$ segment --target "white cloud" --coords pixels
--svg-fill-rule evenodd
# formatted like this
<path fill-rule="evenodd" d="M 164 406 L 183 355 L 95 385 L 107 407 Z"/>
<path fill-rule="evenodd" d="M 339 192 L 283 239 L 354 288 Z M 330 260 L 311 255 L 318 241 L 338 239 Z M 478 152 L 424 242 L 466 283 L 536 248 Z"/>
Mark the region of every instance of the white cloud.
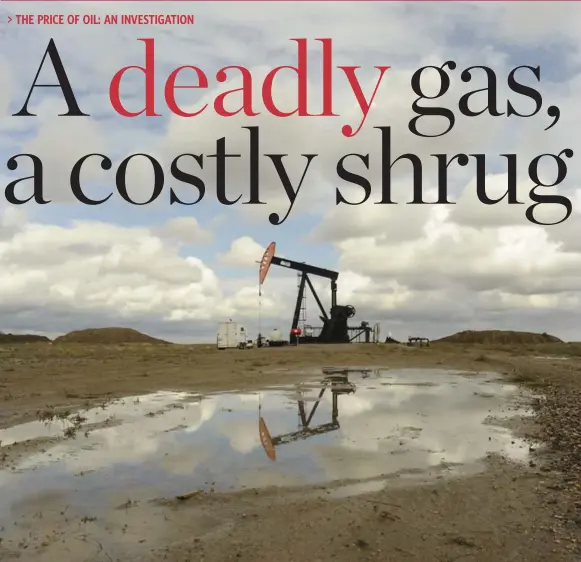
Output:
<path fill-rule="evenodd" d="M 223 434 L 229 438 L 231 448 L 237 452 L 244 454 L 250 453 L 256 448 L 261 446 L 258 430 L 258 424 L 253 420 L 237 420 L 236 424 L 225 422 L 222 424 L 220 429 Z"/>
<path fill-rule="evenodd" d="M 54 314 L 65 312 L 79 314 L 78 323 L 85 313 L 115 317 L 130 322 L 144 316 L 168 321 L 189 318 L 201 320 L 211 319 L 213 314 L 228 313 L 229 304 L 221 290 L 216 276 L 199 258 L 179 256 L 176 244 L 155 234 L 152 229 L 114 225 L 102 222 L 77 221 L 70 227 L 29 223 L 22 227 L 7 240 L 0 241 L 0 261 L 5 272 L 0 283 L 1 303 L 18 303 L 23 311 L 31 307 L 46 308 Z"/>
<path fill-rule="evenodd" d="M 158 229 L 160 236 L 175 240 L 184 244 L 193 244 L 208 243 L 212 241 L 213 237 L 213 233 L 202 228 L 197 220 L 193 217 L 178 217 L 167 222 L 162 228 Z"/>
<path fill-rule="evenodd" d="M 265 248 L 259 244 L 250 237 L 244 236 L 233 241 L 228 252 L 227 252 L 221 256 L 221 260 L 224 264 L 237 267 L 254 267 L 258 270 L 258 266 L 256 262 L 259 262 L 264 254 Z"/>

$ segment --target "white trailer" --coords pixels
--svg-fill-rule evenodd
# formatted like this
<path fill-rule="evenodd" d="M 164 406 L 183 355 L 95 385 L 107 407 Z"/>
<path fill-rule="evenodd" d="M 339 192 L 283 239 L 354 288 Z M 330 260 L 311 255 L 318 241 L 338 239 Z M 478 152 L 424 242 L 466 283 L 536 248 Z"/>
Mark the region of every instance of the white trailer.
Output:
<path fill-rule="evenodd" d="M 242 349 L 246 347 L 247 343 L 247 337 L 246 328 L 242 325 L 235 322 L 230 321 L 218 323 L 217 344 L 218 349 L 227 349 L 238 348 Z"/>

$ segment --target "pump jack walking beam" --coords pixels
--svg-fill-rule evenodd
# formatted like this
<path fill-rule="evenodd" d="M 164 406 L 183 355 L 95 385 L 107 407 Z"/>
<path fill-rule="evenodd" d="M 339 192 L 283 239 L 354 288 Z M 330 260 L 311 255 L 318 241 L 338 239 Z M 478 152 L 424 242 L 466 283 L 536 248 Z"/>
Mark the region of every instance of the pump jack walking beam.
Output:
<path fill-rule="evenodd" d="M 273 255 L 270 263 L 283 267 L 297 271 L 302 273 L 301 285 L 304 292 L 304 284 L 302 279 L 306 279 L 309 287 L 315 296 L 316 293 L 308 276 L 309 274 L 329 279 L 331 282 L 331 305 L 332 307 L 336 306 L 337 294 L 337 281 L 339 273 L 334 271 L 291 260 L 283 259 Z M 316 297 L 317 303 L 321 309 L 325 317 L 327 316 L 317 296 Z"/>

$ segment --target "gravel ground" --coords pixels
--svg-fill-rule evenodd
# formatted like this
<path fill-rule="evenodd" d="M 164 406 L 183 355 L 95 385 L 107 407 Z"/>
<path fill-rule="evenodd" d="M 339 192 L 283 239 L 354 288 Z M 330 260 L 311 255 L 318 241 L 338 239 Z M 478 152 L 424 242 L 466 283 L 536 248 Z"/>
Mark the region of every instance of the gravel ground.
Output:
<path fill-rule="evenodd" d="M 35 344 L 0 348 L 0 428 L 36 418 L 38 410 L 81 407 L 114 397 L 139 394 L 157 390 L 197 390 L 252 389 L 286 380 L 295 369 L 332 366 L 434 367 L 495 372 L 536 392 L 535 419 L 520 429 L 533 441 L 541 439 L 546 445 L 536 449 L 530 466 L 518 467 L 501 459 L 490 459 L 487 471 L 476 476 L 411 487 L 398 487 L 340 500 L 332 498 L 331 489 L 266 490 L 229 494 L 207 494 L 187 501 L 128 506 L 102 521 L 57 511 L 58 497 L 45 497 L 39 524 L 39 506 L 20 506 L 19 525 L 10 530 L 0 529 L 0 558 L 36 562 L 137 560 L 206 561 L 246 560 L 254 562 L 317 560 L 347 562 L 362 560 L 497 562 L 578 562 L 581 556 L 581 364 L 578 347 L 561 344 L 521 347 L 496 347 L 441 345 L 420 349 L 392 346 L 303 346 L 299 349 L 255 350 L 222 353 L 209 346 L 101 346 Z M 124 556 L 112 556 L 104 546 L 103 536 L 113 536 Z M 31 533 L 33 522 L 43 531 Z M 20 449 L 19 456 L 31 452 Z"/>

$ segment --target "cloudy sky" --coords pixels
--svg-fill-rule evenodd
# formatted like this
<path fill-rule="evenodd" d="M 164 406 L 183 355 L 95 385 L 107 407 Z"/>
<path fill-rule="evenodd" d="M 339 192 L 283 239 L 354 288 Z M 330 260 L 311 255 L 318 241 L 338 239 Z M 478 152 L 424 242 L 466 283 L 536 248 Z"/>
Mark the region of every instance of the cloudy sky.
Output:
<path fill-rule="evenodd" d="M 176 341 L 214 341 L 217 322 L 231 318 L 245 322 L 252 333 L 258 328 L 257 263 L 265 246 L 275 239 L 278 255 L 339 271 L 339 301 L 357 307 L 357 319 L 381 323 L 383 334 L 440 336 L 462 329 L 502 328 L 546 331 L 567 339 L 581 339 L 576 320 L 580 301 L 581 247 L 578 236 L 579 206 L 578 119 L 581 113 L 575 96 L 581 81 L 580 9 L 576 3 L 300 3 L 148 3 L 60 3 L 57 10 L 63 14 L 194 13 L 195 26 L 23 26 L 5 22 L 10 14 L 54 12 L 56 3 L 2 2 L 0 14 L 0 153 L 4 162 L 19 152 L 35 153 L 44 163 L 44 194 L 51 204 L 12 206 L 0 199 L 0 331 L 32 331 L 55 335 L 75 329 L 116 325 L 129 326 Z M 321 105 L 321 48 L 314 38 L 333 38 L 333 66 L 356 65 L 363 93 L 369 98 L 378 79 L 377 66 L 388 66 L 363 129 L 350 140 L 341 134 L 343 124 L 357 125 L 361 113 L 343 71 L 333 71 L 333 109 L 338 117 L 279 118 L 268 115 L 259 97 L 263 76 L 275 66 L 296 64 L 295 36 L 309 39 L 309 103 L 314 113 Z M 505 153 L 516 153 L 520 205 L 485 206 L 476 199 L 475 164 L 449 166 L 448 192 L 455 205 L 408 205 L 413 196 L 412 167 L 404 161 L 393 166 L 393 205 L 375 205 L 381 198 L 381 138 L 374 126 L 391 126 L 392 158 L 411 151 L 423 158 L 425 200 L 436 201 L 437 171 L 432 154 L 486 153 L 486 187 L 489 197 L 501 197 L 509 181 Z M 456 108 L 456 125 L 444 138 L 419 138 L 408 131 L 415 96 L 409 82 L 416 68 L 456 60 L 449 91 L 430 105 Z M 568 196 L 574 205 L 571 217 L 557 226 L 534 226 L 524 216 L 531 203 L 528 164 L 541 153 L 557 154 L 568 147 L 575 152 L 562 185 L 538 191 Z M 461 95 L 485 86 L 484 72 L 476 70 L 470 83 L 460 80 L 461 70 L 474 65 L 489 65 L 498 76 L 498 108 L 505 114 L 508 100 L 519 113 L 531 113 L 535 104 L 507 88 L 507 75 L 517 65 L 541 66 L 541 83 L 525 70 L 518 74 L 519 80 L 543 93 L 543 108 L 534 118 L 459 115 L 457 107 Z M 109 102 L 108 87 L 114 73 L 123 66 L 144 64 L 144 45 L 137 38 L 155 38 L 156 54 L 155 76 L 158 117 L 129 119 L 115 115 Z M 143 206 L 128 205 L 115 191 L 115 170 L 123 159 L 134 152 L 155 155 L 167 175 L 162 193 L 155 203 Z M 205 158 L 203 171 L 191 159 L 183 158 L 183 169 L 200 176 L 207 186 L 203 200 L 194 206 L 169 205 L 170 187 L 184 201 L 197 199 L 197 191 L 171 177 L 171 161 L 181 153 L 212 155 L 223 136 L 230 152 L 243 155 L 226 170 L 227 194 L 240 202 L 226 207 L 217 201 L 215 164 Z M 305 154 L 315 154 L 289 216 L 281 225 L 270 225 L 269 214 L 286 215 L 290 202 L 269 158 L 260 159 L 260 193 L 265 205 L 249 206 L 248 133 L 242 126 L 260 125 L 260 153 L 282 154 L 290 179 L 296 187 L 305 169 Z M 22 106 L 51 36 L 57 46 L 85 118 L 56 117 L 67 109 L 59 89 L 36 89 L 28 106 L 38 117 L 12 117 Z M 295 274 L 273 268 L 263 288 L 261 328 L 289 327 L 296 291 Z M 217 94 L 241 86 L 239 74 L 232 70 L 226 83 L 216 81 L 216 71 L 227 65 L 243 65 L 252 70 L 256 116 L 219 117 L 210 109 Z M 175 99 L 192 112 L 209 103 L 209 109 L 195 118 L 172 117 L 163 100 L 164 81 L 176 66 L 196 65 L 208 75 L 208 89 L 181 89 Z M 102 198 L 114 192 L 108 203 L 93 208 L 80 204 L 72 196 L 68 176 L 78 158 L 99 151 L 113 160 L 113 170 L 101 170 L 96 160 L 86 165 L 81 179 L 89 195 Z M 369 170 L 351 157 L 348 168 L 369 178 L 372 195 L 362 206 L 336 205 L 336 189 L 353 202 L 361 200 L 363 188 L 350 186 L 337 175 L 336 164 L 343 155 L 355 152 L 369 155 Z M 128 191 L 137 202 L 151 198 L 153 174 L 147 161 L 138 159 L 128 168 Z M 296 109 L 296 77 L 287 70 L 275 80 L 275 98 L 282 109 Z M 134 70 L 123 79 L 122 100 L 130 110 L 143 108 L 143 77 Z M 535 210 L 537 219 L 554 223 L 565 215 L 562 205 L 544 203 Z M 31 174 L 31 165 L 23 161 L 17 171 L 1 168 L 2 185 Z M 425 92 L 434 95 L 439 85 L 436 73 L 425 73 Z M 560 107 L 560 121 L 548 131 L 550 104 Z M 38 82 L 54 82 L 54 72 L 47 61 Z M 549 184 L 556 176 L 556 165 L 543 167 L 543 180 Z M 486 107 L 482 93 L 469 102 L 475 112 Z M 443 121 L 427 118 L 423 130 L 437 131 Z M 313 299 L 307 303 L 309 320 L 318 323 Z M 30 197 L 31 182 L 21 182 L 18 193 Z M 233 94 L 226 106 L 236 110 L 241 98 Z"/>

